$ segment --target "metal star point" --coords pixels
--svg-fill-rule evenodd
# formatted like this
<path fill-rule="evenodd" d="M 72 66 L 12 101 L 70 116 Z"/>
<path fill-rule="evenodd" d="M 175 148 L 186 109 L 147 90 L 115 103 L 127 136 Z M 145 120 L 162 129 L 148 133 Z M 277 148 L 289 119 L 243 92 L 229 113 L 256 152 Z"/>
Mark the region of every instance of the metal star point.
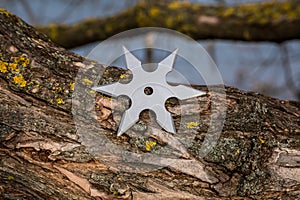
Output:
<path fill-rule="evenodd" d="M 156 115 L 156 120 L 160 126 L 169 132 L 176 133 L 174 122 L 170 113 L 165 109 L 165 103 L 168 98 L 175 97 L 181 100 L 187 99 L 203 95 L 205 92 L 183 85 L 172 86 L 167 83 L 166 75 L 173 70 L 173 68 L 178 51 L 178 49 L 175 50 L 158 64 L 158 68 L 152 72 L 145 71 L 142 67 L 141 61 L 136 58 L 127 48 L 123 46 L 123 49 L 125 56 L 127 68 L 132 71 L 133 79 L 127 84 L 123 84 L 118 82 L 110 84 L 93 87 L 92 89 L 110 96 L 115 97 L 122 95 L 128 96 L 131 100 L 131 107 L 124 112 L 122 116 L 117 135 L 120 136 L 136 123 L 139 119 L 139 115 L 143 110 L 148 109 L 152 110 Z M 145 88 L 152 88 L 152 94 L 145 94 Z"/>

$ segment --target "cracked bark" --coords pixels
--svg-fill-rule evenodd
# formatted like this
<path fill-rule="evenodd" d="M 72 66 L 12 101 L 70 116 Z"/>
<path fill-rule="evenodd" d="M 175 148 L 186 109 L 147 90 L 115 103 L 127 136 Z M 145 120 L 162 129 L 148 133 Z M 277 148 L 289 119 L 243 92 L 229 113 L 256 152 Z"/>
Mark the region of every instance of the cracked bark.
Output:
<path fill-rule="evenodd" d="M 66 48 L 72 48 L 92 42 L 105 40 L 109 37 L 126 30 L 143 27 L 162 27 L 176 30 L 189 36 L 196 40 L 203 39 L 223 39 L 247 41 L 266 41 L 281 42 L 293 39 L 299 39 L 300 35 L 300 8 L 299 1 L 272 2 L 248 4 L 228 7 L 220 6 L 210 6 L 199 4 L 191 4 L 187 2 L 153 1 L 142 1 L 135 6 L 113 16 L 101 19 L 88 19 L 84 21 L 70 25 L 58 24 L 53 24 L 46 26 L 40 26 L 36 28 L 46 34 L 56 43 Z"/>
<path fill-rule="evenodd" d="M 121 171 L 120 168 L 129 166 L 119 162 L 120 157 L 92 150 L 99 148 L 100 141 L 85 141 L 75 127 L 71 109 L 75 78 L 79 69 L 90 70 L 94 65 L 106 75 L 99 81 L 103 83 L 117 81 L 121 75 L 128 72 L 116 68 L 103 66 L 67 51 L 51 42 L 47 37 L 37 31 L 17 17 L 1 9 L 0 16 L 0 71 L 0 158 L 0 197 L 6 199 L 182 199 L 298 199 L 300 195 L 300 102 L 282 101 L 251 92 L 245 92 L 230 87 L 226 87 L 226 118 L 222 133 L 215 148 L 206 156 L 200 159 L 198 155 L 200 147 L 207 132 L 211 115 L 219 112 L 218 104 L 212 109 L 211 104 L 212 100 L 218 102 L 220 96 L 217 90 L 210 91 L 204 96 L 196 98 L 201 103 L 196 107 L 188 100 L 181 104 L 171 99 L 166 105 L 174 117 L 177 129 L 180 122 L 180 106 L 184 106 L 188 120 L 182 123 L 193 122 L 193 116 L 200 114 L 202 124 L 182 128 L 177 135 L 193 135 L 192 142 L 188 144 L 188 148 L 175 144 L 170 150 L 170 156 L 164 160 L 166 166 L 153 171 L 134 173 Z M 146 141 L 157 142 L 151 149 L 152 165 L 162 161 L 154 155 L 166 146 L 166 141 L 176 141 L 175 137 L 159 129 L 154 124 L 146 125 L 142 121 L 121 137 L 116 137 L 117 119 L 112 117 L 110 101 L 114 101 L 115 106 L 123 105 L 119 101 L 97 94 L 93 105 L 89 105 L 91 110 L 95 110 L 96 114 L 95 118 L 89 120 L 103 125 L 97 128 L 86 123 L 86 134 L 103 132 L 111 143 L 124 147 L 127 151 L 137 154 L 146 154 Z M 89 86 L 97 84 L 87 79 L 74 88 L 81 86 Z M 146 122 L 151 121 L 147 113 L 143 113 L 140 118 Z M 194 86 L 203 90 L 208 88 L 201 86 Z M 152 167 L 149 162 L 142 167 Z M 87 146 L 94 142 L 95 146 Z M 136 161 L 131 167 L 135 168 Z M 94 95 L 87 90 L 87 94 Z"/>

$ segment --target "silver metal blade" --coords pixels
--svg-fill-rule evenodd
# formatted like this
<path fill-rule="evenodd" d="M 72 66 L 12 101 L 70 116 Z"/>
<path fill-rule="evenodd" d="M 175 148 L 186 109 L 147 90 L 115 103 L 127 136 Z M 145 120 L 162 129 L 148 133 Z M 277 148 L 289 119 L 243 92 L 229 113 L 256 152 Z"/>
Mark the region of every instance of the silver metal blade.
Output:
<path fill-rule="evenodd" d="M 172 86 L 167 83 L 166 78 L 167 73 L 173 70 L 173 65 L 174 65 L 178 49 L 175 50 L 158 64 L 158 69 L 151 73 L 146 71 L 142 68 L 141 63 L 127 48 L 123 46 L 127 67 L 132 71 L 133 77 L 132 81 L 126 84 L 116 83 L 94 87 L 92 89 L 114 97 L 125 95 L 131 98 L 131 107 L 123 113 L 117 134 L 119 136 L 125 132 L 139 120 L 139 115 L 142 110 L 149 109 L 155 112 L 157 123 L 168 132 L 175 133 L 176 131 L 171 113 L 168 112 L 165 107 L 165 101 L 171 97 L 175 97 L 181 100 L 192 98 L 205 94 L 206 93 L 184 85 Z M 145 94 L 144 90 L 147 86 L 153 90 L 153 94 Z"/>
<path fill-rule="evenodd" d="M 196 97 L 206 94 L 205 92 L 189 87 L 183 85 L 180 85 L 176 86 L 172 88 L 172 92 L 176 95 L 174 96 L 180 100 L 183 100 Z"/>
<path fill-rule="evenodd" d="M 116 97 L 122 94 L 118 91 L 120 91 L 118 87 L 122 87 L 123 86 L 119 83 L 113 83 L 111 84 L 98 86 L 96 87 L 92 87 L 92 90 L 94 90 L 110 96 Z M 116 89 L 117 87 L 118 89 L 118 90 Z"/>
<path fill-rule="evenodd" d="M 175 50 L 168 56 L 157 65 L 162 66 L 163 66 L 164 69 L 166 69 L 167 67 L 168 71 L 172 71 L 173 69 L 173 65 L 174 65 L 178 50 L 177 48 L 176 50 Z"/>
<path fill-rule="evenodd" d="M 123 49 L 125 56 L 127 68 L 132 71 L 133 69 L 137 67 L 141 67 L 141 61 L 136 58 L 124 45 L 123 48 Z"/>
<path fill-rule="evenodd" d="M 124 113 L 121 119 L 121 120 L 117 134 L 117 136 L 120 136 L 125 132 L 139 120 L 139 117 L 140 111 L 135 111 L 137 110 L 132 109 L 132 107 L 125 111 Z"/>
<path fill-rule="evenodd" d="M 167 131 L 173 133 L 175 133 L 176 132 L 173 120 L 171 114 L 165 108 L 163 104 L 162 106 L 158 106 L 152 107 L 153 111 L 155 112 L 156 116 L 157 123 Z"/>

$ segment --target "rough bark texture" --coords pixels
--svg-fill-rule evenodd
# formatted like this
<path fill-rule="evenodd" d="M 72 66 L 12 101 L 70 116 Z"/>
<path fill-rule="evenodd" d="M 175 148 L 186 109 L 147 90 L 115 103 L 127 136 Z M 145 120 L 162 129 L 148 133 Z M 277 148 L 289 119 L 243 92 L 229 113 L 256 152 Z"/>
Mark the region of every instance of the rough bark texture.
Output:
<path fill-rule="evenodd" d="M 300 38 L 300 6 L 299 1 L 273 2 L 250 4 L 229 7 L 219 6 L 211 6 L 196 4 L 191 4 L 187 2 L 167 1 L 142 1 L 135 6 L 125 11 L 114 16 L 102 19 L 90 19 L 75 24 L 69 25 L 52 24 L 47 26 L 37 28 L 48 35 L 54 42 L 66 48 L 70 48 L 96 41 L 100 41 L 123 31 L 134 28 L 154 26 L 155 27 L 163 27 L 179 31 L 197 40 L 202 39 L 224 39 L 248 41 L 269 41 L 280 42 L 288 40 Z"/>
<path fill-rule="evenodd" d="M 91 70 L 95 65 L 106 74 L 100 82 L 105 83 L 115 81 L 126 72 L 115 68 L 108 68 L 85 59 L 55 45 L 44 35 L 39 33 L 20 19 L 2 9 L 0 15 L 0 175 L 0 199 L 7 199 L 300 199 L 300 102 L 295 102 L 278 100 L 255 93 L 242 91 L 232 88 L 226 88 L 226 118 L 222 133 L 215 148 L 206 156 L 200 159 L 198 155 L 200 147 L 207 132 L 211 116 L 218 118 L 220 96 L 217 90 L 208 91 L 207 95 L 198 98 L 200 104 L 196 108 L 188 100 L 179 105 L 176 101 L 171 100 L 165 105 L 172 112 L 177 129 L 180 121 L 180 106 L 184 106 L 188 120 L 177 135 L 194 135 L 187 149 L 180 143 L 173 145 L 169 152 L 171 156 L 165 160 L 165 166 L 158 169 L 137 173 L 121 171 L 118 166 L 120 157 L 106 154 L 110 152 L 93 152 L 98 146 L 88 146 L 92 141 L 86 142 L 75 127 L 71 110 L 72 97 L 76 73 L 81 69 Z M 102 131 L 113 144 L 123 146 L 127 151 L 155 157 L 156 153 L 167 147 L 166 143 L 176 141 L 172 135 L 158 129 L 153 125 L 140 122 L 120 138 L 116 136 L 117 124 L 111 116 L 110 98 L 97 94 L 90 110 L 96 110 L 96 116 L 93 120 L 103 126 L 99 127 L 86 126 L 86 136 L 95 129 L 95 133 Z M 84 78 L 82 83 L 75 87 L 96 85 L 90 79 Z M 192 123 L 193 117 L 200 114 L 201 124 Z M 148 114 L 142 114 L 141 118 L 145 121 L 149 120 Z M 151 169 L 151 163 L 144 163 L 142 167 Z M 132 168 L 138 167 L 138 163 L 132 163 Z M 87 90 L 87 94 L 96 95 Z M 153 159 L 153 165 L 159 164 Z M 213 109 L 212 102 L 217 102 Z M 206 91 L 206 87 L 198 87 Z"/>

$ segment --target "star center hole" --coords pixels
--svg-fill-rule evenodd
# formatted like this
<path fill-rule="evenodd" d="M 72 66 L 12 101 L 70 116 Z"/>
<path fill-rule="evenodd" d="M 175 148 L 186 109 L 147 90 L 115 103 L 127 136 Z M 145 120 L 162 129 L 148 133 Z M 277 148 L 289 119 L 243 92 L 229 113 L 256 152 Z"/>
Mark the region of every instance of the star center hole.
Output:
<path fill-rule="evenodd" d="M 145 87 L 144 92 L 144 94 L 148 95 L 152 95 L 153 91 L 154 90 L 150 87 Z"/>

